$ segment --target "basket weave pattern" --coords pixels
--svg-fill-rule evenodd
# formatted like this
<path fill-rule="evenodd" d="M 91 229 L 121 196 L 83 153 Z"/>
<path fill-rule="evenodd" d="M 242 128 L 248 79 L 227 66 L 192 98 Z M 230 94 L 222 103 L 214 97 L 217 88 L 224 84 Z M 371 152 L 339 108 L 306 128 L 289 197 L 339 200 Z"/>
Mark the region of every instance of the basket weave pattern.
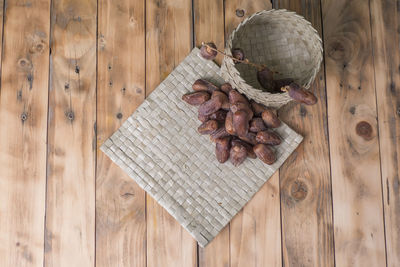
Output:
<path fill-rule="evenodd" d="M 234 168 L 231 163 L 219 164 L 215 157 L 215 144 L 209 141 L 209 137 L 200 135 L 196 130 L 200 123 L 197 117 L 197 107 L 190 106 L 180 99 L 182 95 L 192 90 L 191 86 L 196 79 L 203 78 L 218 84 L 224 83 L 222 79 L 218 74 L 219 68 L 214 62 L 205 60 L 198 55 L 199 49 L 195 48 L 191 53 L 150 95 L 143 103 L 101 147 L 103 151 L 162 206 L 203 246 L 207 245 L 251 198 L 281 165 L 299 144 L 303 138 L 283 123 L 276 130 L 283 139 L 282 144 L 276 147 L 277 161 L 272 165 L 267 165 L 258 160 L 247 160 L 238 167 Z"/>
<path fill-rule="evenodd" d="M 311 23 L 295 13 L 284 10 L 264 10 L 254 14 L 240 23 L 236 29 L 232 32 L 227 42 L 225 53 L 232 56 L 231 49 L 237 47 L 242 49 L 246 57 L 252 62 L 260 64 L 265 64 L 272 70 L 278 72 L 273 79 L 289 78 L 294 79 L 295 82 L 307 88 L 309 88 L 319 70 L 322 59 L 322 42 L 317 32 L 311 25 Z M 257 71 L 254 67 L 244 64 L 235 64 L 231 58 L 225 56 L 221 68 L 221 76 L 248 97 L 264 104 L 270 107 L 278 108 L 292 100 L 287 93 L 272 94 L 263 90 L 257 79 Z"/>

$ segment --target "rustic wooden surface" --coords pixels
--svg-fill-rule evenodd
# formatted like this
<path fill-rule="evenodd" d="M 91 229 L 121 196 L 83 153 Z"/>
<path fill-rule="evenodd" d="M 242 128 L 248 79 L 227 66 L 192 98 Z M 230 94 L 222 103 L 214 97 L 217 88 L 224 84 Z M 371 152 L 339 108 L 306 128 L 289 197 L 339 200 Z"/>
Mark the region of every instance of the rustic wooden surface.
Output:
<path fill-rule="evenodd" d="M 277 0 L 273 1 L 217 0 L 67 0 L 9 1 L 0 1 L 0 34 L 1 38 L 0 141 L 0 266 L 195 266 L 199 267 L 318 266 L 400 266 L 400 253 L 400 107 L 399 0 L 344 1 L 322 0 Z M 308 18 L 324 40 L 324 62 L 311 89 L 319 98 L 318 104 L 310 107 L 290 103 L 279 111 L 280 118 L 306 137 L 304 141 L 282 167 L 218 236 L 204 249 L 200 248 L 185 230 L 162 208 L 97 148 L 107 139 L 189 52 L 193 47 L 213 39 L 221 49 L 230 31 L 247 16 L 258 10 L 272 7 L 292 10 Z"/>

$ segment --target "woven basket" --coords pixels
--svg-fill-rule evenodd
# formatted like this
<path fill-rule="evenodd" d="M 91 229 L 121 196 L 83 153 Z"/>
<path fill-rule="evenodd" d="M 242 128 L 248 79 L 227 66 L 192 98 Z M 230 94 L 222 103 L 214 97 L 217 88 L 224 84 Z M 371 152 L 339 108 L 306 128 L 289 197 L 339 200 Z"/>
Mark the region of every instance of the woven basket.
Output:
<path fill-rule="evenodd" d="M 231 55 L 231 48 L 241 48 L 244 52 L 245 56 L 252 62 L 261 64 L 265 64 L 272 70 L 278 73 L 274 75 L 274 79 L 289 78 L 308 89 L 310 86 L 319 70 L 322 59 L 322 42 L 317 32 L 307 20 L 293 12 L 282 9 L 280 10 L 263 10 L 252 15 L 240 23 L 237 27 L 231 34 L 226 44 L 225 53 Z M 229 82 L 241 92 L 245 94 L 248 98 L 253 99 L 270 107 L 278 108 L 292 100 L 287 93 L 277 93 L 273 94 L 265 91 L 258 82 L 256 73 L 257 71 L 254 67 L 241 63 L 235 64 L 232 59 L 225 56 L 221 68 L 221 74 L 224 79 Z"/>

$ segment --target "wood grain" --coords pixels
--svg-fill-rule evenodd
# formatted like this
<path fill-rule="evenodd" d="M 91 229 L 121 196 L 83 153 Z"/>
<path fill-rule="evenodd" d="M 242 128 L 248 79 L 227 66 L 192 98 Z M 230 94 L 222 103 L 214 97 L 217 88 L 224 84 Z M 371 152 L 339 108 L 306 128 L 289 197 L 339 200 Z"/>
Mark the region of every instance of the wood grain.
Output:
<path fill-rule="evenodd" d="M 49 56 L 50 1 L 44 0 L 37 0 L 28 5 L 9 0 L 5 14 L 0 100 L 0 223 L 0 266 L 43 266 L 44 229 L 46 174 L 46 151 Z M 2 12 L 0 25 L 2 29 Z"/>
<path fill-rule="evenodd" d="M 224 45 L 224 4 L 222 0 L 215 1 L 211 0 L 193 0 L 194 16 L 194 38 L 196 47 L 200 47 L 202 42 L 214 42 L 219 49 L 223 49 Z M 199 267 L 206 267 L 229 266 L 230 262 L 229 238 L 229 223 L 216 237 L 216 238 L 209 243 L 205 248 L 198 247 Z M 219 65 L 222 61 L 222 56 L 218 55 L 215 60 Z"/>
<path fill-rule="evenodd" d="M 377 105 L 379 128 L 379 136 L 384 208 L 386 237 L 387 261 L 387 266 L 393 267 L 400 266 L 400 191 L 399 185 L 400 183 L 399 177 L 400 161 L 400 72 L 400 54 L 398 45 L 400 41 L 400 18 L 399 1 L 389 0 L 382 1 L 372 0 L 370 4 L 372 35 L 372 41 L 374 56 L 375 86 L 377 101 Z"/>
<path fill-rule="evenodd" d="M 194 34 L 195 46 L 201 47 L 202 42 L 214 42 L 219 49 L 223 50 L 225 41 L 224 36 L 224 0 L 193 0 L 194 18 Z M 223 58 L 221 54 L 218 54 L 215 60 L 218 64 L 221 64 Z"/>
<path fill-rule="evenodd" d="M 94 266 L 95 258 L 95 167 L 96 145 L 95 125 L 96 113 L 96 22 L 97 8 L 95 0 L 61 0 L 52 2 L 51 35 L 51 61 L 49 103 L 48 137 L 47 197 L 45 248 L 45 266 Z"/>
<path fill-rule="evenodd" d="M 113 0 L 99 0 L 98 5 L 98 25 L 97 110 L 97 149 L 96 198 L 96 266 L 133 266 L 137 267 L 146 266 L 146 227 L 145 204 L 145 192 L 103 153 L 99 149 L 100 145 L 115 131 L 116 131 L 145 98 L 145 1 Z"/>
<path fill-rule="evenodd" d="M 333 232 L 331 186 L 327 122 L 327 113 L 324 68 L 323 63 L 310 90 L 318 97 L 318 103 L 312 106 L 308 106 L 292 103 L 279 110 L 280 118 L 295 130 L 304 136 L 303 142 L 281 167 L 280 174 L 282 228 L 283 260 L 284 266 L 334 266 L 334 251 Z M 301 1 L 279 1 L 278 7 L 294 11 L 303 16 L 312 23 L 314 27 L 322 37 L 322 25 L 320 10 L 320 2 L 315 0 L 303 0 Z"/>
<path fill-rule="evenodd" d="M 322 7 L 326 62 L 326 79 L 328 102 L 328 115 L 331 163 L 332 169 L 332 184 L 336 265 L 341 266 L 386 266 L 382 200 L 382 195 L 376 106 L 369 9 L 369 3 L 365 1 L 341 1 L 322 0 Z"/>
<path fill-rule="evenodd" d="M 279 172 L 276 172 L 270 179 L 260 190 L 248 204 L 235 216 L 230 225 L 230 258 L 231 266 L 282 266 L 281 247 L 281 236 L 280 232 L 281 228 L 280 211 L 279 184 Z M 268 10 L 272 8 L 270 1 L 251 1 L 235 0 L 225 2 L 225 33 L 227 38 L 232 31 L 242 20 L 256 12 L 263 10 Z"/>
<path fill-rule="evenodd" d="M 230 232 L 231 267 L 247 266 L 251 267 L 276 266 L 282 266 L 281 241 L 280 201 L 279 194 L 279 173 L 275 173 L 253 198 L 248 203 L 239 214 L 235 216 L 231 222 Z"/>
<path fill-rule="evenodd" d="M 146 95 L 149 95 L 158 85 L 187 55 L 191 51 L 192 34 L 192 10 L 191 1 L 187 0 L 152 0 L 146 2 Z M 166 266 L 196 266 L 197 253 L 195 240 L 190 235 L 178 222 L 151 197 L 147 194 L 146 198 L 147 222 L 147 266 L 151 267 Z"/>

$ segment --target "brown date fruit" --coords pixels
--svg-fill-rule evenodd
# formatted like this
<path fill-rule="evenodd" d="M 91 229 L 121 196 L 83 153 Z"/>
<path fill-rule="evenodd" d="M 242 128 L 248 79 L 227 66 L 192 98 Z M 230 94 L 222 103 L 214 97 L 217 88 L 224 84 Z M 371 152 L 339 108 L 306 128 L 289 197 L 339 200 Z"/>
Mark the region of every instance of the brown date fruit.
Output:
<path fill-rule="evenodd" d="M 274 90 L 274 86 L 273 73 L 269 68 L 266 67 L 261 70 L 257 71 L 257 78 L 261 86 L 268 91 L 270 91 L 270 92 Z"/>
<path fill-rule="evenodd" d="M 254 118 L 250 121 L 250 125 L 249 129 L 251 132 L 255 132 L 255 133 L 266 130 L 267 128 L 264 123 L 262 119 L 263 118 Z"/>
<path fill-rule="evenodd" d="M 276 160 L 276 156 L 272 148 L 267 145 L 263 144 L 257 144 L 257 145 L 253 147 L 253 149 L 258 158 L 262 160 L 265 163 L 269 165 L 273 164 Z"/>
<path fill-rule="evenodd" d="M 253 100 L 251 100 L 250 103 L 253 111 L 256 116 L 259 116 L 263 111 L 267 109 L 263 104 L 258 103 Z"/>
<path fill-rule="evenodd" d="M 223 163 L 227 161 L 229 159 L 230 155 L 231 143 L 230 141 L 231 137 L 225 137 L 221 138 L 217 138 L 215 141 L 216 143 L 216 147 L 215 151 L 218 162 Z"/>
<path fill-rule="evenodd" d="M 198 115 L 198 119 L 202 122 L 205 122 L 209 120 L 210 119 L 210 115 L 204 115 L 199 113 Z"/>
<path fill-rule="evenodd" d="M 215 112 L 210 115 L 209 114 L 209 119 L 216 120 L 219 122 L 225 122 L 226 117 L 227 115 L 227 111 L 223 110 L 219 110 Z"/>
<path fill-rule="evenodd" d="M 206 45 L 202 45 L 200 49 L 200 55 L 205 59 L 210 60 L 214 59 L 217 55 L 217 51 L 213 50 L 206 46 L 207 45 L 211 47 L 215 49 L 217 49 L 216 45 L 214 43 L 210 42 L 208 43 L 206 43 Z"/>
<path fill-rule="evenodd" d="M 213 133 L 210 136 L 210 140 L 214 142 L 215 142 L 216 139 L 226 137 L 231 135 L 226 131 L 226 130 L 224 126 L 222 126 Z"/>
<path fill-rule="evenodd" d="M 268 109 L 265 109 L 262 113 L 261 115 L 264 122 L 267 127 L 276 128 L 280 126 L 281 122 L 279 119 L 272 110 Z"/>
<path fill-rule="evenodd" d="M 203 79 L 198 79 L 193 83 L 192 88 L 195 91 L 206 91 L 210 93 L 212 93 L 216 90 L 218 90 L 218 87 L 210 82 Z"/>
<path fill-rule="evenodd" d="M 236 145 L 234 144 L 239 144 L 243 145 L 246 149 L 247 153 L 247 157 L 254 159 L 257 158 L 257 157 L 253 150 L 253 145 L 247 143 L 242 140 L 236 138 L 231 141 L 232 146 Z"/>
<path fill-rule="evenodd" d="M 194 92 L 188 93 L 182 96 L 182 100 L 183 100 L 189 104 L 192 105 L 196 105 L 194 106 L 200 105 L 210 99 L 210 95 L 208 92 L 200 91 L 198 92 Z"/>
<path fill-rule="evenodd" d="M 225 128 L 228 133 L 232 135 L 236 135 L 236 133 L 233 126 L 233 114 L 230 110 L 227 114 L 225 121 Z"/>
<path fill-rule="evenodd" d="M 281 88 L 286 86 L 294 82 L 293 79 L 289 78 L 286 78 L 282 79 L 274 80 L 274 90 L 277 92 L 282 93 L 282 92 Z"/>
<path fill-rule="evenodd" d="M 226 94 L 228 95 L 231 90 L 233 89 L 230 83 L 226 83 L 222 84 L 220 88 L 221 90 L 222 91 Z"/>
<path fill-rule="evenodd" d="M 269 145 L 277 145 L 281 144 L 281 140 L 280 136 L 276 133 L 266 130 L 268 131 L 261 131 L 257 133 L 256 137 L 256 141 L 259 143 L 261 143 Z"/>
<path fill-rule="evenodd" d="M 245 56 L 243 50 L 240 48 L 233 48 L 231 51 L 232 55 L 235 59 L 242 60 L 246 59 L 245 58 Z M 238 63 L 239 63 L 241 62 L 235 61 L 233 62 Z"/>
<path fill-rule="evenodd" d="M 239 102 L 248 103 L 248 102 L 247 98 L 238 92 L 238 91 L 234 89 L 229 92 L 229 100 L 230 104 L 235 104 L 233 103 Z"/>
<path fill-rule="evenodd" d="M 248 102 L 247 103 L 241 102 L 237 102 L 230 105 L 230 110 L 234 113 L 241 110 L 241 111 L 245 111 L 248 115 L 248 119 L 251 120 L 254 114 Z"/>
<path fill-rule="evenodd" d="M 307 90 L 303 87 L 302 87 L 295 83 L 292 83 L 287 86 L 284 87 L 284 90 L 288 91 L 289 96 L 299 103 L 303 103 L 307 105 L 313 105 L 317 103 L 317 99 L 316 97 L 311 91 Z"/>
<path fill-rule="evenodd" d="M 206 134 L 211 134 L 215 132 L 219 128 L 218 126 L 218 122 L 214 120 L 209 120 L 201 124 L 198 128 L 198 132 L 203 135 Z"/>
<path fill-rule="evenodd" d="M 233 114 L 233 126 L 234 130 L 239 136 L 243 136 L 247 135 L 249 128 L 249 114 L 241 109 Z"/>
<path fill-rule="evenodd" d="M 229 110 L 230 106 L 228 96 L 224 93 L 221 91 L 217 90 L 212 93 L 211 98 L 213 98 L 217 97 L 221 99 L 222 103 L 222 109 L 227 110 Z"/>
<path fill-rule="evenodd" d="M 234 144 L 230 150 L 230 160 L 232 164 L 236 167 L 243 163 L 247 156 L 247 151 L 245 147 L 243 145 L 239 144 Z"/>
<path fill-rule="evenodd" d="M 204 115 L 209 115 L 217 111 L 222 107 L 223 99 L 220 98 L 222 97 L 214 97 L 200 105 L 198 110 L 199 114 Z"/>
<path fill-rule="evenodd" d="M 253 145 L 257 144 L 258 143 L 256 139 L 256 134 L 252 132 L 249 132 L 245 135 L 239 136 L 240 139 L 244 141 Z"/>

